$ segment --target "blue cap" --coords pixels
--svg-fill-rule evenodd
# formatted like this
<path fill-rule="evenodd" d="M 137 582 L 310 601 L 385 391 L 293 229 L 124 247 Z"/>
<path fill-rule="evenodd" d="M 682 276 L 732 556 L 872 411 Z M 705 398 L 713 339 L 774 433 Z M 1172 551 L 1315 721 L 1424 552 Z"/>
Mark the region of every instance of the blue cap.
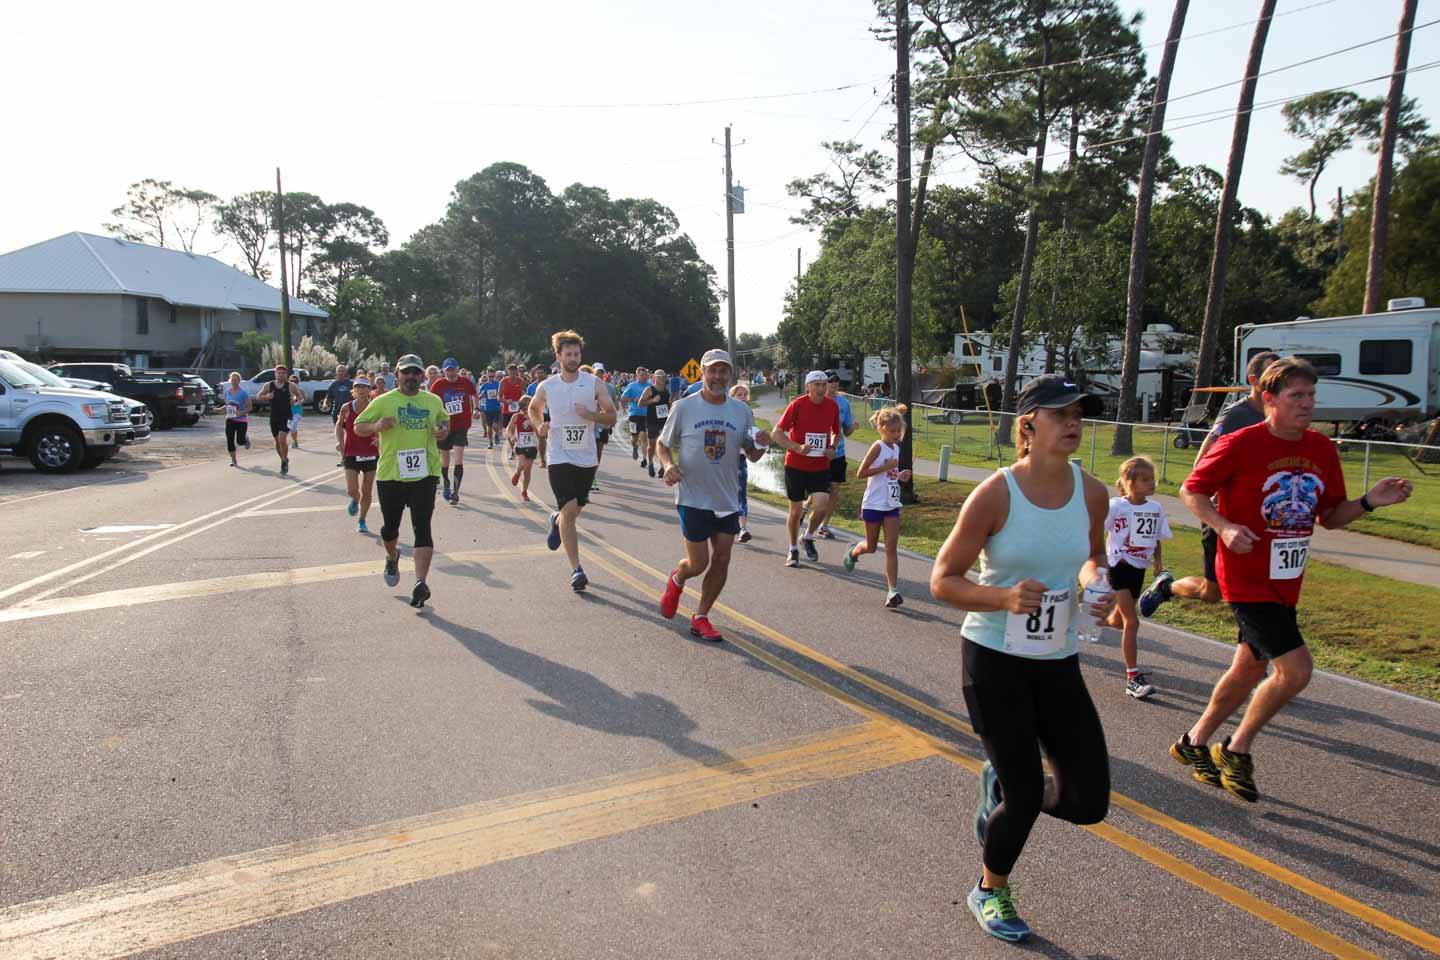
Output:
<path fill-rule="evenodd" d="M 459 368 L 459 364 L 457 359 L 452 357 L 444 359 L 442 363 L 442 369 Z"/>

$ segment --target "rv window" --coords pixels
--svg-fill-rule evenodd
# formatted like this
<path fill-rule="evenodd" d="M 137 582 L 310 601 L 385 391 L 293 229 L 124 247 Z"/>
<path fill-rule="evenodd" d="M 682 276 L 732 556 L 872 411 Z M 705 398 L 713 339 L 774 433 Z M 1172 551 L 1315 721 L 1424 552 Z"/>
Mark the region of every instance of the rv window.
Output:
<path fill-rule="evenodd" d="M 1324 377 L 1330 377 L 1339 376 L 1341 372 L 1341 356 L 1337 354 L 1294 354 L 1297 358 L 1302 359 L 1310 363 L 1315 370 L 1317 375 Z"/>
<path fill-rule="evenodd" d="M 962 340 L 962 355 L 971 357 L 980 355 L 978 347 L 973 341 L 967 340 Z"/>
<path fill-rule="evenodd" d="M 998 372 L 1002 370 L 1002 359 L 998 356 L 992 358 L 992 366 L 994 371 Z"/>
<path fill-rule="evenodd" d="M 1360 344 L 1360 373 L 1364 375 L 1389 374 L 1408 374 L 1412 372 L 1412 342 L 1408 340 L 1363 340 Z"/>

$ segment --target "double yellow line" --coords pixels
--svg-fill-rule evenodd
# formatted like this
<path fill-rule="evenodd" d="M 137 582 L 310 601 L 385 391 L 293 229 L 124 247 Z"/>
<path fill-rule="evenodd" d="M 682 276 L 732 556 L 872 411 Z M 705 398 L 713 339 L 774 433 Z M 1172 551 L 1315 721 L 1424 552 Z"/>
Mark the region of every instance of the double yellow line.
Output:
<path fill-rule="evenodd" d="M 1118 792 L 1111 792 L 1112 804 L 1158 827 L 1436 955 L 1440 955 L 1440 937 L 1405 922 Z M 1356 960 L 1376 955 L 1305 920 L 1109 824 L 1103 823 L 1085 827 L 1093 834 L 1342 960 Z M 712 610 L 782 648 L 975 741 L 979 739 L 971 724 L 872 678 L 718 601 Z M 936 753 L 976 773 L 982 764 L 951 745 L 857 699 L 824 680 L 777 657 L 752 642 L 732 635 L 726 639 L 765 664 L 874 721 L 898 725 L 929 741 Z M 652 584 L 643 583 L 621 567 L 593 554 L 587 559 L 643 593 L 652 595 L 668 576 L 608 542 L 604 537 L 587 529 L 582 535 L 631 568 L 651 578 Z M 497 471 L 494 458 L 487 458 L 487 467 L 496 486 L 519 512 L 543 528 L 549 526 L 545 507 L 532 504 L 530 509 L 512 494 Z"/>

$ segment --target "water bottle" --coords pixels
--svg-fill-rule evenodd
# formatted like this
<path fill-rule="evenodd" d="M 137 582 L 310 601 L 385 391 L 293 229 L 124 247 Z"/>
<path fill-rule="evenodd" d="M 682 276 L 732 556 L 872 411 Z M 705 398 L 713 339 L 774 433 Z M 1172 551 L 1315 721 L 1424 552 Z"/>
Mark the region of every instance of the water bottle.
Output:
<path fill-rule="evenodd" d="M 1093 643 L 1099 642 L 1103 625 L 1103 621 L 1089 613 L 1090 606 L 1101 601 L 1112 592 L 1108 576 L 1108 569 L 1098 568 L 1093 578 L 1086 586 L 1083 592 L 1082 607 L 1080 612 L 1081 636 L 1085 641 Z"/>

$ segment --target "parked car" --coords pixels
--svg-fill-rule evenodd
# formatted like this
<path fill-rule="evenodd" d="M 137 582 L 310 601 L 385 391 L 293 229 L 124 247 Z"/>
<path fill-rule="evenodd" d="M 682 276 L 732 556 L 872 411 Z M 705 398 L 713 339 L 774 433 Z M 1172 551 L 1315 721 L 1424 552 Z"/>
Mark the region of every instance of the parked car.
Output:
<path fill-rule="evenodd" d="M 40 473 L 64 473 L 97 466 L 125 445 L 148 442 L 150 429 L 144 406 L 115 395 L 72 387 L 50 372 L 10 352 L 0 351 L 0 452 L 27 457 Z"/>
<path fill-rule="evenodd" d="M 76 377 L 99 380 L 110 384 L 113 393 L 145 403 L 150 409 L 156 428 L 166 429 L 179 425 L 193 425 L 199 421 L 204 411 L 203 399 L 199 388 L 181 377 L 156 371 L 134 370 L 125 364 L 94 362 L 64 362 L 49 365 L 50 371 L 59 377 Z"/>
<path fill-rule="evenodd" d="M 159 371 L 173 374 L 188 382 L 192 383 L 200 390 L 203 408 L 203 412 L 208 414 L 216 411 L 222 405 L 219 400 L 220 395 L 202 376 L 186 371 Z"/>
<path fill-rule="evenodd" d="M 312 380 L 306 370 L 297 368 L 293 373 L 298 379 L 300 388 L 307 404 L 317 410 L 322 410 L 321 403 L 326 397 L 333 379 Z M 264 369 L 241 383 L 241 388 L 255 400 L 263 387 L 274 379 L 274 369 Z M 268 402 L 262 403 L 256 400 L 254 406 L 255 410 L 268 409 Z"/>

